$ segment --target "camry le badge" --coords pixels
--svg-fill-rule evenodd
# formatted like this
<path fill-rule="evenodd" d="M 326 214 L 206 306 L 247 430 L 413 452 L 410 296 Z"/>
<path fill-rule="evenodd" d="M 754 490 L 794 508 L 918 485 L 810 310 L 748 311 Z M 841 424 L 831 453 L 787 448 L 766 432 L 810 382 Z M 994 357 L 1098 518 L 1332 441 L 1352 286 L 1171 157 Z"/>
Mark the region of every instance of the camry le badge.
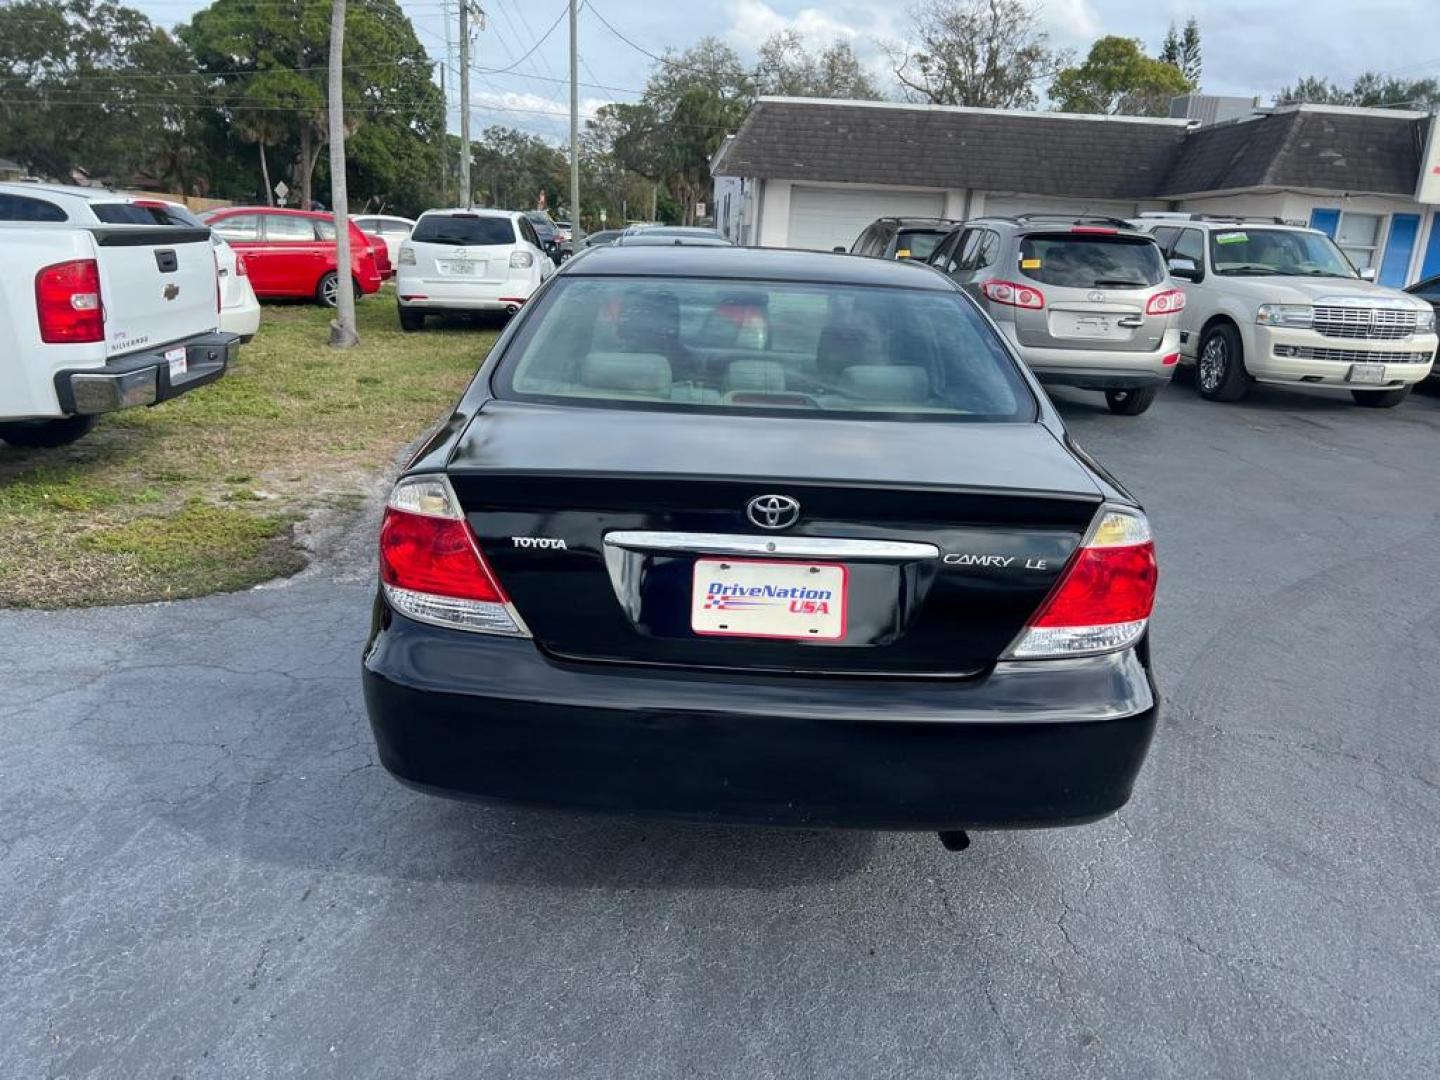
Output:
<path fill-rule="evenodd" d="M 747 505 L 746 512 L 751 522 L 761 528 L 775 530 L 787 528 L 796 523 L 800 514 L 800 505 L 797 500 L 788 496 L 772 494 L 753 497 Z"/>

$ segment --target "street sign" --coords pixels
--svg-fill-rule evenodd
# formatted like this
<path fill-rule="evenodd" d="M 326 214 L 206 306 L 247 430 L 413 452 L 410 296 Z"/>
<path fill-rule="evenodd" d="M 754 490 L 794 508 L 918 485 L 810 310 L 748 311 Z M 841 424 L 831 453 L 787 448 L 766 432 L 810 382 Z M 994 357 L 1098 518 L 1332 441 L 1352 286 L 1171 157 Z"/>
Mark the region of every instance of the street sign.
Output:
<path fill-rule="evenodd" d="M 285 205 L 290 189 L 282 179 L 274 187 L 274 192 L 280 204 Z"/>
<path fill-rule="evenodd" d="M 606 223 L 607 217 L 607 212 L 603 207 L 599 212 L 599 220 L 602 226 Z"/>
<path fill-rule="evenodd" d="M 697 219 L 705 217 L 707 207 L 705 202 L 697 202 L 695 205 L 695 215 Z"/>

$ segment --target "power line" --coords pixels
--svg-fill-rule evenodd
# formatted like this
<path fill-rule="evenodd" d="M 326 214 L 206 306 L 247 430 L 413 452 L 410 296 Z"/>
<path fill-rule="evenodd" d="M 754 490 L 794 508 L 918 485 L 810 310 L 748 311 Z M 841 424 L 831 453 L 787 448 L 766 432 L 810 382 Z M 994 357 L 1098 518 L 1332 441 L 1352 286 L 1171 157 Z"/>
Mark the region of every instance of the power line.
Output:
<path fill-rule="evenodd" d="M 537 50 L 564 19 L 568 12 L 568 7 L 562 7 L 560 12 L 544 33 L 520 59 L 504 68 L 484 69 L 475 69 L 477 73 L 492 74 L 504 74 L 512 71 L 527 59 Z"/>

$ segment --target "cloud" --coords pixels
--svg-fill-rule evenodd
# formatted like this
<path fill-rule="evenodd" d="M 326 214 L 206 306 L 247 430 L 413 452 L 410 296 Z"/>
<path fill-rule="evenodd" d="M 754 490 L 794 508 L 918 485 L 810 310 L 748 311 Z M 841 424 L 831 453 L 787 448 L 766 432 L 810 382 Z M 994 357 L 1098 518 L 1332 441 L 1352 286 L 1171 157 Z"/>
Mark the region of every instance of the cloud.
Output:
<path fill-rule="evenodd" d="M 568 124 L 569 108 L 568 98 L 563 100 L 532 93 L 514 91 L 483 90 L 472 93 L 472 110 L 482 122 L 492 122 L 509 126 L 526 126 L 530 123 L 552 120 Z M 581 121 L 591 118 L 599 107 L 612 103 L 610 98 L 582 98 L 579 103 Z M 492 121 L 484 115 L 487 111 L 502 114 Z"/>
<path fill-rule="evenodd" d="M 733 0 L 730 4 L 731 24 L 726 36 L 735 46 L 751 51 L 761 42 L 779 32 L 793 29 L 808 40 L 827 44 L 837 38 L 852 41 L 862 33 L 860 29 L 830 16 L 817 8 L 805 8 L 790 17 L 782 15 L 763 0 Z"/>

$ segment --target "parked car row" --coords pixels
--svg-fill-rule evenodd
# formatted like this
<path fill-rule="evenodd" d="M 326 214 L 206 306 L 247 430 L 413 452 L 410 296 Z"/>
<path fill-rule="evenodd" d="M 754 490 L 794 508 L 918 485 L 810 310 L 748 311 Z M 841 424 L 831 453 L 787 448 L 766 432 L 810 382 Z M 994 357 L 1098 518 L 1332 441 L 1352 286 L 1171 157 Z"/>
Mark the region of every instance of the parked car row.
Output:
<path fill-rule="evenodd" d="M 1256 382 L 1347 390 L 1360 406 L 1393 407 L 1432 372 L 1437 345 L 1434 307 L 1359 274 L 1329 236 L 1321 231 L 1273 219 L 1244 219 L 1153 212 L 1135 220 L 1048 214 L 984 217 L 960 223 L 936 219 L 881 218 L 866 229 L 849 250 L 855 254 L 925 262 L 948 275 L 977 300 L 1042 383 L 1102 390 L 1112 411 L 1129 416 L 1145 412 L 1181 362 L 1194 363 L 1198 393 L 1211 401 L 1236 401 Z"/>

